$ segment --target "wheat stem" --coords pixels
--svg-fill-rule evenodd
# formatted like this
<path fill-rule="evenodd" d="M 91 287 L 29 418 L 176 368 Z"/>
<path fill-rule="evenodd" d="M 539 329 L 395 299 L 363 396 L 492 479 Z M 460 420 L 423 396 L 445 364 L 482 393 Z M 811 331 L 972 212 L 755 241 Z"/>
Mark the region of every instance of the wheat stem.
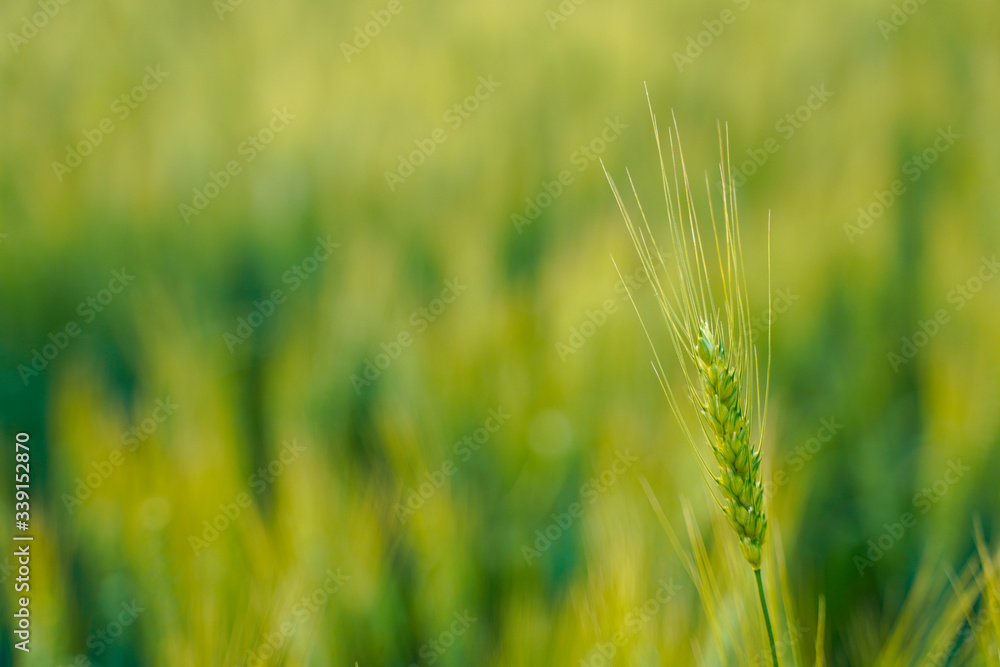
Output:
<path fill-rule="evenodd" d="M 630 236 L 659 305 L 687 392 L 698 412 L 700 424 L 718 467 L 711 470 L 682 414 L 677 393 L 668 380 L 650 332 L 629 289 L 625 287 L 654 353 L 653 367 L 667 397 L 667 401 L 706 475 L 720 493 L 713 493 L 737 537 L 742 555 L 755 573 L 774 664 L 778 665 L 776 647 L 760 574 L 767 526 L 761 470 L 764 422 L 770 379 L 770 330 L 768 326 L 768 367 L 762 396 L 759 370 L 751 333 L 751 316 L 735 191 L 728 151 L 728 127 L 725 138 L 719 125 L 720 168 L 723 184 L 721 225 L 717 225 L 709 180 L 706 176 L 712 232 L 718 266 L 717 290 L 713 290 L 711 249 L 706 250 L 695 208 L 676 122 L 668 133 L 670 158 L 673 168 L 673 184 L 669 180 L 656 117 L 649 104 L 659 157 L 671 248 L 672 266 L 668 267 L 629 172 L 625 171 L 638 208 L 638 218 L 632 218 L 611 176 L 605 171 Z M 768 225 L 768 304 L 770 308 L 770 229 Z M 722 303 L 716 306 L 715 293 L 721 294 Z"/>
<path fill-rule="evenodd" d="M 779 665 L 774 638 L 763 586 L 761 573 L 761 569 L 754 569 L 756 579 L 759 598 L 764 618 L 770 645 L 773 663 L 775 667 Z"/>

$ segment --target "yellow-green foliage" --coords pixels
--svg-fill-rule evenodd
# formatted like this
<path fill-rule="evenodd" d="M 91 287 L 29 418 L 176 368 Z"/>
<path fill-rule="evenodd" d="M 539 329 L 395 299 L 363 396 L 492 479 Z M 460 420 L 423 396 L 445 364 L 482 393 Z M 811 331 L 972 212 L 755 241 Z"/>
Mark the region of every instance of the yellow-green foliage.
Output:
<path fill-rule="evenodd" d="M 925 3 L 885 40 L 877 22 L 891 18 L 895 0 L 657 2 L 400 1 L 402 9 L 350 63 L 343 50 L 389 1 L 239 0 L 172 2 L 9 0 L 0 7 L 0 514 L 7 546 L 13 515 L 13 435 L 27 430 L 32 444 L 32 665 L 156 665 L 241 665 L 288 621 L 294 629 L 269 659 L 271 665 L 409 666 L 466 611 L 476 618 L 434 665 L 578 665 L 610 641 L 616 665 L 738 665 L 764 655 L 751 574 L 694 456 L 664 455 L 686 436 L 668 409 L 610 254 L 645 312 L 656 306 L 597 160 L 617 174 L 630 164 L 652 222 L 664 220 L 642 82 L 662 109 L 675 108 L 703 212 L 701 174 L 717 160 L 716 119 L 727 122 L 741 210 L 751 336 L 764 354 L 767 211 L 772 214 L 772 287 L 794 297 L 774 318 L 769 433 L 760 443 L 769 526 L 762 562 L 780 650 L 794 636 L 807 661 L 822 638 L 829 665 L 864 662 L 889 641 L 925 550 L 960 573 L 973 552 L 972 516 L 982 514 L 985 537 L 995 546 L 1000 284 L 989 280 L 958 311 L 948 299 L 1000 245 L 995 185 L 1000 179 L 999 10 L 994 3 Z M 690 575 L 641 488 L 645 476 L 671 523 L 689 522 L 706 536 L 702 557 L 743 567 L 741 579 Z M 860 576 L 851 562 L 905 511 L 915 513 L 916 526 Z M 943 307 L 951 320 L 895 373 L 885 357 Z M 973 470 L 921 514 L 911 501 L 957 458 Z M 7 549 L 1 557 L 0 665 L 7 663 L 15 596 Z M 82 330 L 27 384 L 18 371 L 72 321 Z M 440 128 L 448 138 L 394 191 L 385 177 Z M 913 182 L 904 166 L 950 126 L 961 137 Z M 134 601 L 145 610 L 99 655 L 86 641 Z M 180 211 L 234 160 L 242 170 L 188 223 Z M 250 163 L 239 149 L 284 107 L 295 116 Z M 725 9 L 736 18 L 681 72 L 675 60 Z M 52 168 L 107 119 L 115 126 L 69 174 Z M 70 513 L 63 498 L 120 453 L 122 462 Z M 241 344 L 226 339 L 276 291 L 285 299 Z M 120 101 L 159 65 L 168 76 L 124 117 Z M 123 267 L 136 279 L 101 310 L 87 305 Z M 168 398 L 180 407 L 133 448 L 129 436 Z M 898 178 L 907 189 L 858 236 L 858 207 L 876 210 Z M 464 444 L 498 407 L 511 417 L 475 451 Z M 449 114 L 491 76 L 500 85 L 466 118 Z M 305 449 L 264 487 L 259 470 L 281 456 L 287 440 Z M 346 577 L 337 592 L 302 616 L 300 602 L 324 587 L 329 571 Z M 304 280 L 294 272 L 328 236 L 339 247 Z M 981 610 L 967 597 L 956 616 L 926 610 L 956 633 Z M 15 52 L 9 36 L 40 12 L 47 24 Z M 240 510 L 204 551 L 191 547 L 210 523 Z M 734 630 L 717 634 L 699 600 L 700 587 Z M 369 385 L 364 372 L 396 343 L 401 353 Z M 521 553 L 548 530 L 558 538 L 529 565 Z M 396 509 L 427 483 L 434 489 L 411 517 Z M 455 279 L 468 288 L 439 314 L 434 302 Z M 844 427 L 825 442 L 815 438 L 821 421 L 833 417 Z M 935 567 L 928 581 L 953 598 L 945 569 Z M 854 653 L 854 617 L 866 628 L 864 652 Z M 825 85 L 832 97 L 810 110 L 811 88 Z M 825 637 L 815 623 L 820 595 L 827 597 Z M 449 461 L 456 467 L 439 487 L 430 481 Z M 685 378 L 669 364 L 664 379 L 679 387 Z M 665 603 L 656 596 L 671 579 L 678 587 Z M 787 586 L 772 557 L 788 557 Z M 637 459 L 615 475 L 618 453 Z M 794 634 L 783 608 L 799 609 Z M 687 422 L 699 418 L 684 395 Z"/>

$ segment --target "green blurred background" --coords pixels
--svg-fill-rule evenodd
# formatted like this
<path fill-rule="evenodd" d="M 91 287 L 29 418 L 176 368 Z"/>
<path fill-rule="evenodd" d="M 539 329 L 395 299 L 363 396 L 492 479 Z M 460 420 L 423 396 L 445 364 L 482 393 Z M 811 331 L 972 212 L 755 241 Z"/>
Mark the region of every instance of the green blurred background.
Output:
<path fill-rule="evenodd" d="M 858 642 L 880 643 L 924 558 L 959 568 L 971 554 L 974 516 L 990 528 L 998 507 L 998 283 L 993 278 L 1000 209 L 1000 8 L 995 3 L 787 2 L 384 2 L 98 3 L 15 0 L 0 9 L 6 42 L 0 52 L 0 415 L 4 468 L 0 511 L 13 514 L 13 434 L 29 432 L 32 448 L 32 665 L 597 665 L 716 664 L 695 592 L 638 482 L 645 475 L 674 525 L 683 525 L 682 497 L 706 530 L 714 511 L 649 363 L 652 355 L 611 261 L 631 275 L 639 266 L 599 162 L 623 183 L 627 167 L 655 224 L 665 221 L 644 81 L 663 126 L 674 111 L 703 219 L 707 214 L 703 173 L 717 181 L 717 121 L 728 122 L 753 310 L 766 322 L 768 216 L 775 314 L 766 464 L 775 483 L 769 510 L 783 537 L 791 597 L 802 607 L 802 642 L 812 645 L 818 595 L 828 598 L 827 648 L 832 664 L 857 664 Z M 917 523 L 859 575 L 856 559 L 908 511 Z M 12 660 L 13 556 L 6 556 L 0 663 Z M 593 651 L 623 627 L 626 638 L 606 664 Z M 635 274 L 639 308 L 657 322 L 641 272 Z M 951 464 L 970 468 L 953 484 L 937 485 Z M 663 328 L 652 329 L 662 352 L 670 352 Z"/>

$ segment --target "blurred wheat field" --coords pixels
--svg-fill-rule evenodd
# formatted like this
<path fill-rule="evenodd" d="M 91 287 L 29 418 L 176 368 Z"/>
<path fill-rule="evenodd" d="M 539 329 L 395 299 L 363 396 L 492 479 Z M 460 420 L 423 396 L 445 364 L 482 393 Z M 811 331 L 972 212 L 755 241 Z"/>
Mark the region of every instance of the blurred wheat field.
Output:
<path fill-rule="evenodd" d="M 656 305 L 602 170 L 631 175 L 653 225 L 666 224 L 659 170 L 643 83 L 661 120 L 676 116 L 699 215 L 719 201 L 717 121 L 728 124 L 754 330 L 761 346 L 771 322 L 772 356 L 764 478 L 769 517 L 777 531 L 767 545 L 781 665 L 996 665 L 984 612 L 992 604 L 973 531 L 978 517 L 985 543 L 994 543 L 1000 446 L 996 183 L 1000 177 L 1000 10 L 992 5 L 874 2 L 553 3 L 275 2 L 224 0 L 151 6 L 14 1 L 1 9 L 6 44 L 0 52 L 0 435 L 4 443 L 0 511 L 14 514 L 14 434 L 31 434 L 32 652 L 14 649 L 17 561 L 10 549 L 0 559 L 4 587 L 0 663 L 34 665 L 766 665 L 752 577 L 724 575 L 738 556 L 649 364 L 653 356 L 611 257 L 645 315 Z M 663 517 L 687 552 L 678 555 Z M 768 314 L 768 219 L 772 313 Z"/>

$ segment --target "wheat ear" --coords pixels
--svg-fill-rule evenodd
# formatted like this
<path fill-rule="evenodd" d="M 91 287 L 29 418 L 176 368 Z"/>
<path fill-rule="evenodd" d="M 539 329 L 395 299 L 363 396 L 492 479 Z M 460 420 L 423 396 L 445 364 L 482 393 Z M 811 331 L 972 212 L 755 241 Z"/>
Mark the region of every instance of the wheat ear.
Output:
<path fill-rule="evenodd" d="M 723 147 L 723 131 L 719 126 L 720 169 L 722 180 L 722 242 L 713 209 L 710 214 L 715 253 L 703 243 L 679 138 L 675 145 L 676 121 L 668 133 L 673 170 L 673 184 L 668 177 L 657 122 L 650 103 L 650 113 L 657 144 L 671 246 L 671 268 L 658 245 L 629 174 L 629 180 L 642 224 L 635 224 L 611 176 L 604 170 L 662 312 L 688 393 L 699 412 L 702 429 L 709 442 L 718 467 L 716 476 L 701 454 L 666 375 L 641 312 L 632 300 L 654 354 L 654 367 L 669 404 L 704 472 L 721 491 L 720 505 L 739 540 L 742 554 L 754 572 L 774 663 L 779 664 L 761 578 L 762 550 L 767 530 L 761 474 L 761 448 L 768 393 L 770 357 L 770 330 L 768 326 L 768 371 L 762 393 L 756 353 L 751 339 L 749 307 L 736 201 L 728 151 L 728 135 Z M 707 260 L 716 260 L 715 286 Z M 715 291 L 720 293 L 722 308 L 715 306 Z M 768 250 L 768 292 L 770 296 L 770 254 Z M 711 208 L 711 189 L 705 176 Z"/>
<path fill-rule="evenodd" d="M 700 411 L 713 437 L 711 441 L 712 449 L 720 470 L 716 482 L 723 495 L 723 509 L 739 539 L 743 556 L 755 571 L 761 568 L 761 549 L 767 526 L 763 503 L 763 487 L 761 483 L 761 452 L 751 441 L 751 426 L 741 407 L 742 395 L 742 384 L 739 371 L 728 359 L 725 347 L 718 341 L 708 323 L 703 323 L 698 340 L 696 362 L 703 390 Z"/>

